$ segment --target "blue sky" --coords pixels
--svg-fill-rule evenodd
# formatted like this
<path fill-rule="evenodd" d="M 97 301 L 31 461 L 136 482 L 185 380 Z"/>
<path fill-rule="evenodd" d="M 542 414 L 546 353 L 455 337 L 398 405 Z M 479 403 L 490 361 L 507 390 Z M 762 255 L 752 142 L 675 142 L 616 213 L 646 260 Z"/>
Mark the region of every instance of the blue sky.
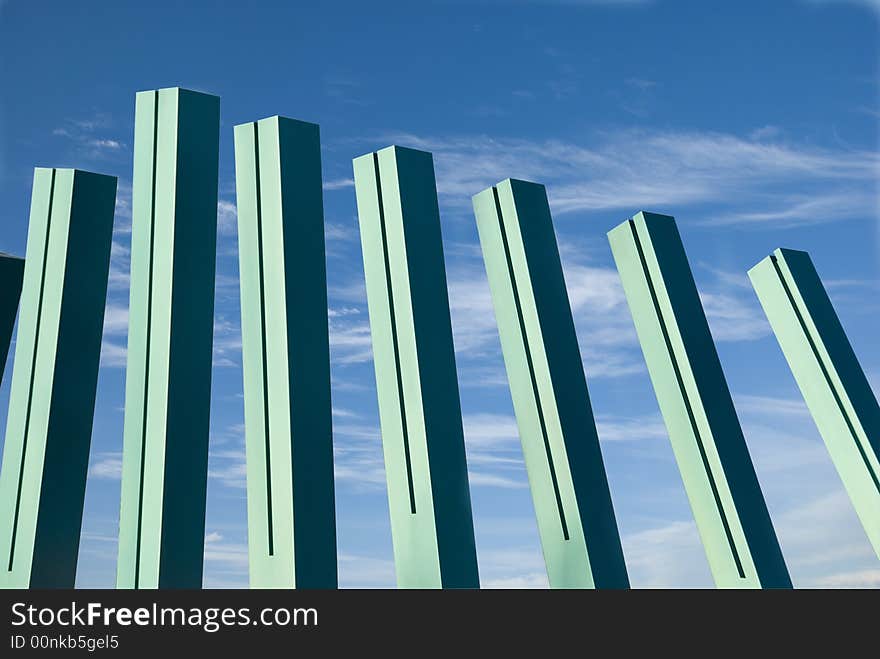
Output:
<path fill-rule="evenodd" d="M 33 166 L 74 166 L 119 176 L 119 196 L 77 585 L 111 587 L 115 578 L 124 393 L 134 98 L 137 91 L 178 85 L 221 95 L 220 201 L 205 581 L 208 587 L 247 585 L 245 476 L 232 126 L 276 113 L 321 124 L 330 312 L 340 583 L 344 586 L 390 586 L 395 583 L 351 165 L 352 157 L 394 143 L 430 150 L 435 158 L 482 583 L 486 586 L 547 586 L 538 537 L 469 197 L 508 175 L 547 184 L 580 343 L 631 580 L 636 586 L 710 586 L 712 582 L 604 235 L 641 208 L 676 216 L 755 464 L 794 582 L 800 586 L 880 586 L 880 569 L 746 278 L 746 270 L 778 246 L 809 250 L 876 392 L 880 389 L 880 218 L 878 128 L 880 113 L 880 2 L 806 0 L 743 2 L 537 0 L 491 1 L 273 3 L 0 1 L 0 250 L 24 254 Z M 11 356 L 0 393 L 0 421 L 5 428 Z"/>

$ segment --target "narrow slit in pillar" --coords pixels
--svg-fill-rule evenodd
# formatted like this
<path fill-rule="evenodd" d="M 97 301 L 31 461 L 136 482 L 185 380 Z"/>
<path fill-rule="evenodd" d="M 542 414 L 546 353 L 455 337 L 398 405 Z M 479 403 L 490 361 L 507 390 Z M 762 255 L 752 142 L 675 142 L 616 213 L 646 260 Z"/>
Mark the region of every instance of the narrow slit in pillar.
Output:
<path fill-rule="evenodd" d="M 26 454 L 30 425 L 35 379 L 35 372 L 38 354 L 43 301 L 45 286 L 51 224 L 51 218 L 53 209 L 56 174 L 56 169 L 52 168 L 51 172 L 46 231 L 41 268 L 41 276 L 37 307 L 37 314 L 27 402 L 18 481 L 13 520 L 8 566 L 8 571 L 12 572 L 13 568 L 24 475 L 26 460 Z"/>
<path fill-rule="evenodd" d="M 549 468 L 556 503 L 564 540 L 568 541 L 570 537 L 561 496 L 557 475 L 536 377 L 533 360 L 528 340 L 521 302 L 512 261 L 509 244 L 497 188 L 493 186 L 493 194 L 502 240 L 503 247 L 514 299 L 516 312 L 526 357 L 532 390 L 538 414 L 543 443 Z"/>
<path fill-rule="evenodd" d="M 259 136 L 258 121 L 253 124 L 254 130 L 254 147 L 257 231 L 258 263 L 259 295 L 261 326 L 261 356 L 264 427 L 265 450 L 267 517 L 268 539 L 268 554 L 271 558 L 274 554 L 274 536 L 271 458 L 269 397 L 268 380 L 267 328 L 265 293 L 261 187 Z"/>
<path fill-rule="evenodd" d="M 379 165 L 378 154 L 374 152 L 373 157 L 377 194 L 386 284 L 388 296 L 390 318 L 397 387 L 402 429 L 403 444 L 411 514 L 416 514 L 416 506 L 409 441 L 402 374 L 400 359 L 392 282 L 387 237 L 386 224 Z"/>

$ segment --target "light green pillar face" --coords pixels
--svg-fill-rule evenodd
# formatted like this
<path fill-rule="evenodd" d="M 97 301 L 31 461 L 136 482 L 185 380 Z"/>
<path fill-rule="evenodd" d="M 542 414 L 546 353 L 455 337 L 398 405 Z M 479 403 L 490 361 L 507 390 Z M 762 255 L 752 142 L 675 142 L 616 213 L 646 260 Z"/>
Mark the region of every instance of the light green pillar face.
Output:
<path fill-rule="evenodd" d="M 542 185 L 509 179 L 476 195 L 473 201 L 499 332 L 550 584 L 554 588 L 628 587 L 628 579 L 585 379 L 546 193 Z"/>
<path fill-rule="evenodd" d="M 0 586 L 19 588 L 74 587 L 100 352 L 116 188 L 116 178 L 74 170 L 39 168 L 35 171 L 21 304 L 0 485 Z"/>
<path fill-rule="evenodd" d="M 786 249 L 777 249 L 749 271 L 749 276 L 795 379 L 875 551 L 880 558 L 880 408 L 808 253 Z"/>
<path fill-rule="evenodd" d="M 117 584 L 119 588 L 201 587 L 213 325 L 214 276 L 216 241 L 219 98 L 176 88 L 138 93 L 136 98 L 132 224 L 131 281 L 119 549 Z"/>
<path fill-rule="evenodd" d="M 739 424 L 678 231 L 672 217 L 641 212 L 609 232 L 609 239 L 656 395 L 715 582 L 720 587 L 791 587 L 791 583 Z"/>
<path fill-rule="evenodd" d="M 235 126 L 236 183 L 238 216 L 247 466 L 250 587 L 336 588 L 337 579 L 328 328 L 319 126 L 278 116 Z"/>
<path fill-rule="evenodd" d="M 479 585 L 460 407 L 432 157 L 427 153 L 394 146 L 354 159 L 354 170 L 388 492 L 398 587 L 429 588 L 450 587 L 475 588 Z"/>

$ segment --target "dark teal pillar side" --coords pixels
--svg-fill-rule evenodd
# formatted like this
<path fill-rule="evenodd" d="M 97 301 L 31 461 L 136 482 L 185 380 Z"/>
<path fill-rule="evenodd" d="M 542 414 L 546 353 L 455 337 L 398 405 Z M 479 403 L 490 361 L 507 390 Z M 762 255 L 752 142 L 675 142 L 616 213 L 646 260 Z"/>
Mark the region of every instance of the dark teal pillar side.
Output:
<path fill-rule="evenodd" d="M 3 372 L 11 343 L 15 321 L 18 310 L 23 280 L 25 262 L 22 258 L 7 254 L 0 253 L 0 375 Z"/>

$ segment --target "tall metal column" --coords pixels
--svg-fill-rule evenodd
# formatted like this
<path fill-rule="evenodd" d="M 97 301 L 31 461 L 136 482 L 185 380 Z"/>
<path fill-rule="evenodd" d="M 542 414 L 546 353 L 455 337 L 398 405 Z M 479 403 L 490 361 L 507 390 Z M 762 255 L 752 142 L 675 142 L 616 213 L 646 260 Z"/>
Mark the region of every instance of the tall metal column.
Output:
<path fill-rule="evenodd" d="M 786 249 L 777 249 L 749 271 L 749 276 L 791 370 L 874 549 L 880 558 L 880 408 L 809 255 L 805 252 Z"/>
<path fill-rule="evenodd" d="M 397 578 L 398 587 L 477 588 L 479 583 L 461 415 L 432 154 L 394 146 L 356 158 L 353 163 L 361 234 Z"/>
<path fill-rule="evenodd" d="M 590 401 L 546 193 L 543 185 L 508 179 L 474 196 L 473 203 L 492 296 L 550 584 L 553 588 L 626 588 L 629 584 L 622 549 Z"/>
<path fill-rule="evenodd" d="M 22 258 L 0 252 L 0 374 L 3 373 L 11 343 L 15 320 L 18 310 L 23 280 L 25 260 Z"/>
<path fill-rule="evenodd" d="M 19 588 L 73 588 L 75 580 L 99 364 L 117 178 L 77 170 L 37 168 L 34 177 L 20 317 L 16 345 L 0 487 L 0 586 Z"/>
<path fill-rule="evenodd" d="M 714 579 L 718 587 L 791 587 L 791 583 L 731 398 L 676 225 L 672 217 L 643 212 L 613 229 L 608 235 L 650 375 Z"/>
<path fill-rule="evenodd" d="M 117 584 L 120 588 L 200 588 L 202 579 L 213 324 L 218 168 L 219 98 L 177 88 L 139 92 L 136 98 L 130 300 L 119 549 Z"/>
<path fill-rule="evenodd" d="M 319 126 L 278 116 L 235 126 L 236 178 L 238 215 L 247 466 L 250 587 L 336 588 L 337 584 L 336 545 L 327 299 Z"/>

